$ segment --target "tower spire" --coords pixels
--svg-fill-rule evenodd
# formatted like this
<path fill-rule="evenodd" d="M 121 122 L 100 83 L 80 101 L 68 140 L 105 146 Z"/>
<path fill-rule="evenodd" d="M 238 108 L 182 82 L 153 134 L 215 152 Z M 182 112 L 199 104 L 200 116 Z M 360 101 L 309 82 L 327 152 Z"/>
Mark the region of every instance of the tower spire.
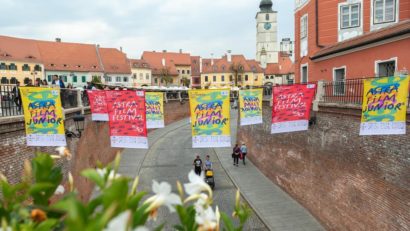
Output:
<path fill-rule="evenodd" d="M 262 0 L 260 3 L 259 7 L 260 7 L 261 12 L 270 12 L 274 11 L 272 9 L 273 4 L 271 0 Z"/>

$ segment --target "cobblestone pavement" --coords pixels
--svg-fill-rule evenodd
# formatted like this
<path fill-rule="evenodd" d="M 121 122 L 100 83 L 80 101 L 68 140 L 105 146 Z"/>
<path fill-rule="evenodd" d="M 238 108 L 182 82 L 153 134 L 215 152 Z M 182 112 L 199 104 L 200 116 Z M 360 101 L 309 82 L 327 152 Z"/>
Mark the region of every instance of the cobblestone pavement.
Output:
<path fill-rule="evenodd" d="M 123 152 L 123 157 L 120 169 L 120 173 L 133 177 L 138 174 L 140 178 L 139 190 L 151 192 L 152 180 L 162 181 L 166 181 L 172 184 L 173 189 L 176 193 L 176 181 L 179 180 L 182 184 L 188 181 L 187 175 L 192 168 L 192 163 L 197 152 L 204 161 L 206 155 L 209 155 L 214 164 L 216 186 L 214 192 L 214 205 L 218 205 L 220 210 L 230 215 L 233 211 L 236 189 L 233 183 L 223 169 L 213 149 L 192 149 L 191 136 L 191 131 L 187 121 L 184 120 L 172 125 L 164 130 L 156 130 L 149 136 L 154 136 L 157 138 L 150 140 L 150 149 L 147 151 L 127 149 Z M 150 224 L 154 226 L 166 222 L 167 225 L 165 230 L 172 230 L 172 225 L 178 223 L 178 218 L 176 213 L 170 214 L 167 209 L 160 209 L 157 221 Z M 254 213 L 248 221 L 244 230 L 268 230 L 262 221 Z"/>

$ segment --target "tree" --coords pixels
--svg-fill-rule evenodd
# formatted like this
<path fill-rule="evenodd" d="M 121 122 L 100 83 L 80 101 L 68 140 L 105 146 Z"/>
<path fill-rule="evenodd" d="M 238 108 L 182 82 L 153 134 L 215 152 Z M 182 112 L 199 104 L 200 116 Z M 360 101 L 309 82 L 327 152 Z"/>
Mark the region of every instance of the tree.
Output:
<path fill-rule="evenodd" d="M 92 76 L 92 82 L 91 80 L 92 85 L 93 85 L 98 89 L 103 89 L 103 84 L 102 86 L 101 78 L 97 76 Z"/>
<path fill-rule="evenodd" d="M 230 69 L 233 74 L 234 78 L 234 82 L 235 86 L 238 86 L 238 77 L 239 75 L 244 73 L 244 68 L 242 64 L 240 63 L 232 63 L 230 67 Z"/>
<path fill-rule="evenodd" d="M 190 80 L 188 78 L 184 77 L 181 79 L 182 86 L 189 87 L 190 85 Z"/>
<path fill-rule="evenodd" d="M 160 76 L 159 74 L 161 81 L 161 82 L 165 82 L 165 83 L 167 87 L 169 83 L 172 83 L 172 76 L 171 76 L 169 67 L 163 67 L 160 71 Z"/>

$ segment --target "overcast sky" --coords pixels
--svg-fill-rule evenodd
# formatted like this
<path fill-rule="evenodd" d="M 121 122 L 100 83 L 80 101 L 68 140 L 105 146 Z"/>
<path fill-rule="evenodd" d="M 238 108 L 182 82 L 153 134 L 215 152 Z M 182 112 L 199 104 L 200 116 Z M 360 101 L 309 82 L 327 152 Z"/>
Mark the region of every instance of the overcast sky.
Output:
<path fill-rule="evenodd" d="M 190 52 L 193 55 L 209 57 L 212 52 L 216 58 L 229 49 L 236 54 L 242 54 L 251 59 L 255 58 L 256 28 L 255 16 L 259 8 L 259 0 L 0 0 L 2 11 L 0 15 L 0 34 L 4 35 L 45 40 L 52 40 L 59 36 L 64 42 L 76 42 L 98 44 L 105 47 L 121 47 L 132 58 L 140 58 L 143 51 L 162 50 Z M 278 39 L 285 37 L 294 37 L 293 18 L 294 0 L 273 0 L 273 8 L 278 11 Z"/>

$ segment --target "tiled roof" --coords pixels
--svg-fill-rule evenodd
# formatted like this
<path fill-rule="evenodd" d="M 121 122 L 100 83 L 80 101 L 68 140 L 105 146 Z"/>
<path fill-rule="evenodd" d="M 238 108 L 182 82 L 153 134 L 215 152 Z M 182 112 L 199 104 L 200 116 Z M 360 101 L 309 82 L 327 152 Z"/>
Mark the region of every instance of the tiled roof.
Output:
<path fill-rule="evenodd" d="M 100 64 L 97 54 L 95 45 L 88 44 L 70 43 L 62 42 L 40 41 L 36 41 L 38 47 L 46 70 L 59 71 L 71 71 L 94 72 L 103 72 L 103 69 Z"/>
<path fill-rule="evenodd" d="M 11 37 L 4 36 L 0 36 L 0 60 L 20 61 L 29 62 L 40 63 L 42 62 L 40 53 L 35 40 L 23 39 Z"/>
<path fill-rule="evenodd" d="M 157 75 L 161 73 L 161 70 L 164 68 L 163 63 L 163 59 L 165 62 L 165 66 L 168 68 L 171 75 L 178 75 L 177 71 L 176 66 L 191 66 L 191 61 L 190 54 L 186 53 L 164 52 L 151 52 L 145 51 L 144 53 L 143 51 L 142 59 L 149 63 L 152 69 L 152 73 Z"/>
<path fill-rule="evenodd" d="M 282 75 L 294 73 L 294 64 L 288 55 L 280 55 L 279 53 L 279 56 L 278 63 L 273 63 L 267 64 L 267 66 L 265 70 L 265 75 Z"/>
<path fill-rule="evenodd" d="M 117 49 L 113 48 L 99 48 L 99 52 L 101 60 L 102 61 L 105 72 L 109 74 L 131 74 L 131 70 L 128 59 L 127 60 L 126 54 Z"/>
<path fill-rule="evenodd" d="M 203 69 L 202 73 L 227 73 L 231 72 L 231 67 L 233 64 L 238 65 L 242 65 L 243 69 L 244 72 L 246 72 L 263 73 L 263 70 L 255 60 L 246 60 L 246 58 L 242 55 L 232 55 L 231 58 L 231 62 L 228 62 L 228 59 L 226 55 L 219 59 L 203 59 L 203 66 L 202 64 Z M 212 64 L 213 61 L 213 66 Z"/>
<path fill-rule="evenodd" d="M 374 31 L 369 32 L 357 37 L 340 42 L 322 49 L 316 53 L 311 57 L 312 60 L 336 53 L 346 51 L 355 48 L 387 39 L 406 34 L 410 34 L 410 19 L 408 19 L 393 25 Z"/>
<path fill-rule="evenodd" d="M 149 63 L 144 60 L 140 59 L 129 59 L 130 64 L 131 68 L 143 68 L 150 69 L 150 67 Z"/>

